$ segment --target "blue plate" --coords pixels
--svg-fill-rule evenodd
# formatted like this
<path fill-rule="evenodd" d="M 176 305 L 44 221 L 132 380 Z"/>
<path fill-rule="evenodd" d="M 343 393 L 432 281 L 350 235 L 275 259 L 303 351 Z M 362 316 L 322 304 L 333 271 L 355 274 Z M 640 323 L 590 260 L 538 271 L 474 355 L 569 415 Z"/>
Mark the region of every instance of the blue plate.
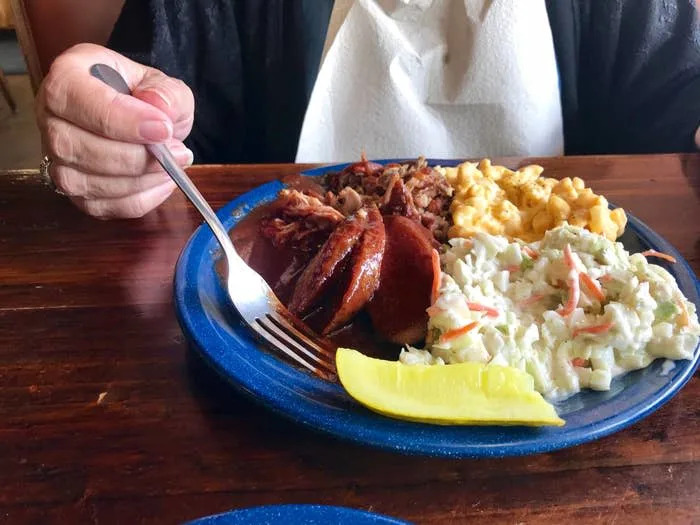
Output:
<path fill-rule="evenodd" d="M 319 505 L 310 505 L 299 504 L 295 505 L 271 505 L 241 509 L 206 517 L 190 522 L 186 525 L 274 525 L 282 524 L 289 525 L 324 525 L 328 524 L 349 525 L 407 525 L 407 522 L 365 511 L 343 507 Z"/>
<path fill-rule="evenodd" d="M 559 449 L 590 441 L 620 430 L 650 414 L 674 396 L 691 377 L 698 365 L 698 351 L 692 361 L 678 361 L 668 375 L 661 375 L 661 359 L 644 369 L 615 379 L 609 392 L 584 391 L 559 404 L 556 408 L 567 424 L 561 428 L 439 426 L 396 420 L 379 415 L 359 405 L 347 395 L 340 385 L 322 381 L 262 350 L 230 306 L 214 269 L 214 256 L 218 248 L 209 227 L 201 226 L 186 245 L 177 264 L 175 279 L 175 304 L 180 324 L 191 345 L 221 374 L 235 386 L 270 409 L 306 426 L 355 442 L 400 452 L 449 457 L 493 457 L 531 454 Z M 621 241 L 631 253 L 651 248 L 674 255 L 678 262 L 672 265 L 661 263 L 673 274 L 686 297 L 700 307 L 700 284 L 688 264 L 672 246 L 635 217 L 629 215 L 629 223 Z M 276 181 L 259 187 L 234 200 L 217 213 L 227 229 L 233 227 L 255 206 L 274 200 L 283 185 Z M 344 168 L 347 164 L 316 169 L 306 173 L 316 175 Z M 430 164 L 455 165 L 458 161 L 430 160 Z"/>

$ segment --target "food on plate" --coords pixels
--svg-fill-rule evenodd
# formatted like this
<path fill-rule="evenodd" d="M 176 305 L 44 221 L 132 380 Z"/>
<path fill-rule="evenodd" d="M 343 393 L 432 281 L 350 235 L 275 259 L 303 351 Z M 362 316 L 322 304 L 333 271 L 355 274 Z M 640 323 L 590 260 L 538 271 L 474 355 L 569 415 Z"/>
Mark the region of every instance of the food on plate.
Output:
<path fill-rule="evenodd" d="M 426 350 L 409 349 L 401 353 L 401 362 L 432 364 L 472 362 L 508 365 L 525 371 L 534 378 L 535 389 L 549 399 L 565 398 L 585 388 L 608 390 L 614 376 L 648 366 L 656 358 L 691 359 L 698 345 L 700 329 L 694 305 L 683 296 L 672 276 L 660 266 L 650 264 L 643 254 L 629 254 L 622 245 L 578 227 L 566 225 L 545 232 L 543 240 L 529 244 L 479 232 L 468 239 L 452 239 L 441 258 L 444 273 L 438 298 L 430 308 Z"/>
<path fill-rule="evenodd" d="M 623 209 L 609 210 L 606 198 L 595 194 L 578 178 L 557 180 L 541 177 L 542 167 L 532 165 L 513 171 L 485 160 L 450 168 L 430 167 L 421 157 L 415 161 L 382 165 L 364 159 L 332 174 L 291 180 L 275 201 L 256 209 L 231 232 L 242 257 L 265 278 L 290 311 L 339 347 L 358 347 L 367 357 L 345 349 L 338 352 L 339 377 L 351 395 L 374 410 L 398 417 L 437 423 L 563 424 L 547 401 L 561 400 L 585 388 L 609 390 L 614 376 L 649 365 L 655 358 L 690 359 L 696 350 L 700 332 L 695 306 L 683 296 L 670 273 L 652 262 L 676 262 L 672 256 L 653 250 L 631 255 L 616 241 L 628 221 Z"/>
<path fill-rule="evenodd" d="M 468 238 L 478 232 L 517 238 L 528 242 L 540 240 L 547 230 L 566 223 L 586 228 L 611 240 L 617 239 L 623 232 L 627 221 L 625 213 L 620 207 L 610 211 L 606 198 L 595 194 L 579 177 L 558 179 L 542 177 L 543 167 L 536 165 L 529 165 L 514 171 L 502 166 L 493 166 L 487 158 L 478 163 L 466 162 L 454 167 L 439 168 L 454 189 L 454 195 L 450 208 L 454 225 L 449 230 L 449 238 Z"/>
<path fill-rule="evenodd" d="M 249 244 L 243 253 L 266 254 L 269 259 L 289 258 L 289 265 L 267 263 L 261 254 L 251 263 L 271 285 L 274 291 L 293 313 L 324 336 L 345 329 L 356 332 L 366 325 L 385 342 L 400 344 L 417 343 L 424 339 L 427 321 L 426 308 L 430 305 L 436 278 L 437 259 L 432 250 L 446 240 L 449 226 L 449 207 L 452 189 L 442 174 L 420 158 L 413 162 L 382 165 L 363 160 L 335 173 L 328 174 L 320 180 L 298 179 L 280 192 L 277 199 L 254 218 L 263 239 L 254 239 L 246 224 L 241 227 Z"/>
<path fill-rule="evenodd" d="M 564 424 L 552 405 L 546 402 L 534 388 L 532 377 L 526 373 L 511 367 L 470 363 L 438 367 L 424 366 L 409 366 L 400 362 L 374 359 L 354 350 L 339 348 L 336 359 L 340 381 L 353 398 L 374 411 L 396 418 L 435 424 L 503 425 L 560 426 Z"/>

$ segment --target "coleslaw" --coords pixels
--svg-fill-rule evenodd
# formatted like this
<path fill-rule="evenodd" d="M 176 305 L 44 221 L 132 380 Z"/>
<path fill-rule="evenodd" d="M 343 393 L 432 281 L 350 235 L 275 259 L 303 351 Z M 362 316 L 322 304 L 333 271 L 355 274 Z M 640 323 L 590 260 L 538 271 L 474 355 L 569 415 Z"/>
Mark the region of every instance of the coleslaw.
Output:
<path fill-rule="evenodd" d="M 691 359 L 698 346 L 700 330 L 695 306 L 682 295 L 672 275 L 660 266 L 649 263 L 644 255 L 628 253 L 621 244 L 581 228 L 566 224 L 547 232 L 542 240 L 531 244 L 479 232 L 469 239 L 451 239 L 441 256 L 442 278 L 438 297 L 429 310 L 428 336 L 424 350 L 409 347 L 401 352 L 400 361 L 409 364 L 442 364 L 476 362 L 513 366 L 529 373 L 534 379 L 536 389 L 551 400 L 563 399 L 584 389 L 609 390 L 613 378 L 628 371 L 646 367 L 656 358 Z"/>

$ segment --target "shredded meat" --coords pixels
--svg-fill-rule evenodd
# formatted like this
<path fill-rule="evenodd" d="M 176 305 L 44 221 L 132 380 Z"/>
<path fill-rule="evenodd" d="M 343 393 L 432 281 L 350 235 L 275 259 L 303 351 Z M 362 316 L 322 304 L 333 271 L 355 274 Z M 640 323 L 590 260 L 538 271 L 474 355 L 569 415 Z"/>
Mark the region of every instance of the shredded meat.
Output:
<path fill-rule="evenodd" d="M 363 199 L 354 189 L 348 186 L 342 189 L 338 194 L 336 207 L 346 216 L 350 216 L 363 207 Z"/>
<path fill-rule="evenodd" d="M 449 206 L 452 189 L 442 174 L 427 165 L 426 159 L 422 157 L 413 162 L 402 164 L 388 164 L 384 166 L 364 160 L 349 166 L 340 172 L 328 174 L 325 181 L 326 186 L 331 193 L 339 194 L 349 188 L 361 197 L 364 205 L 376 204 L 384 215 L 401 215 L 412 219 L 429 229 L 437 240 L 442 242 L 446 240 L 449 226 Z"/>
<path fill-rule="evenodd" d="M 290 247 L 304 251 L 313 251 L 323 244 L 335 227 L 346 218 L 342 212 L 327 203 L 328 196 L 306 193 L 293 189 L 284 189 L 280 192 L 274 207 L 273 213 L 261 222 L 261 231 L 263 235 L 271 240 L 275 246 L 279 247 L 283 246 Z"/>
<path fill-rule="evenodd" d="M 414 220 L 419 220 L 420 215 L 415 203 L 413 196 L 398 174 L 394 174 L 386 190 L 382 199 L 381 210 L 384 215 L 401 215 Z"/>
<path fill-rule="evenodd" d="M 349 166 L 339 172 L 327 174 L 323 180 L 327 191 L 325 195 L 308 190 L 284 189 L 280 193 L 272 214 L 262 222 L 262 234 L 271 239 L 275 246 L 283 246 L 307 252 L 313 252 L 319 249 L 339 223 L 364 207 L 377 206 L 382 214 L 404 216 L 427 228 L 438 242 L 446 241 L 449 225 L 449 206 L 452 189 L 442 174 L 427 165 L 426 160 L 422 157 L 413 162 L 401 164 L 393 163 L 384 166 L 364 160 Z"/>

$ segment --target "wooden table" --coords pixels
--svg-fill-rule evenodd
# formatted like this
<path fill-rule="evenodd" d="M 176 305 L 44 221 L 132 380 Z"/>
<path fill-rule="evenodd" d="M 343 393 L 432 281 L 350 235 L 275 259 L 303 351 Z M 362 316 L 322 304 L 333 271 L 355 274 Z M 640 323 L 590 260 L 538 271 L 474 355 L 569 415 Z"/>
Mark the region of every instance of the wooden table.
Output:
<path fill-rule="evenodd" d="M 498 460 L 450 460 L 403 456 L 352 445 L 303 429 L 256 406 L 229 387 L 189 352 L 173 313 L 171 280 L 177 256 L 200 219 L 179 193 L 143 220 L 103 222 L 83 216 L 62 198 L 51 193 L 34 173 L 0 173 L 0 523 L 173 523 L 234 508 L 266 504 L 315 502 L 368 509 L 421 523 L 561 523 L 577 521 L 595 523 L 700 523 L 700 382 L 697 376 L 666 406 L 633 427 L 596 442 L 549 454 Z M 700 155 L 539 159 L 552 176 L 580 176 L 673 242 L 698 273 L 700 269 Z M 190 174 L 215 207 L 260 183 L 299 170 L 292 165 L 195 167 Z"/>

